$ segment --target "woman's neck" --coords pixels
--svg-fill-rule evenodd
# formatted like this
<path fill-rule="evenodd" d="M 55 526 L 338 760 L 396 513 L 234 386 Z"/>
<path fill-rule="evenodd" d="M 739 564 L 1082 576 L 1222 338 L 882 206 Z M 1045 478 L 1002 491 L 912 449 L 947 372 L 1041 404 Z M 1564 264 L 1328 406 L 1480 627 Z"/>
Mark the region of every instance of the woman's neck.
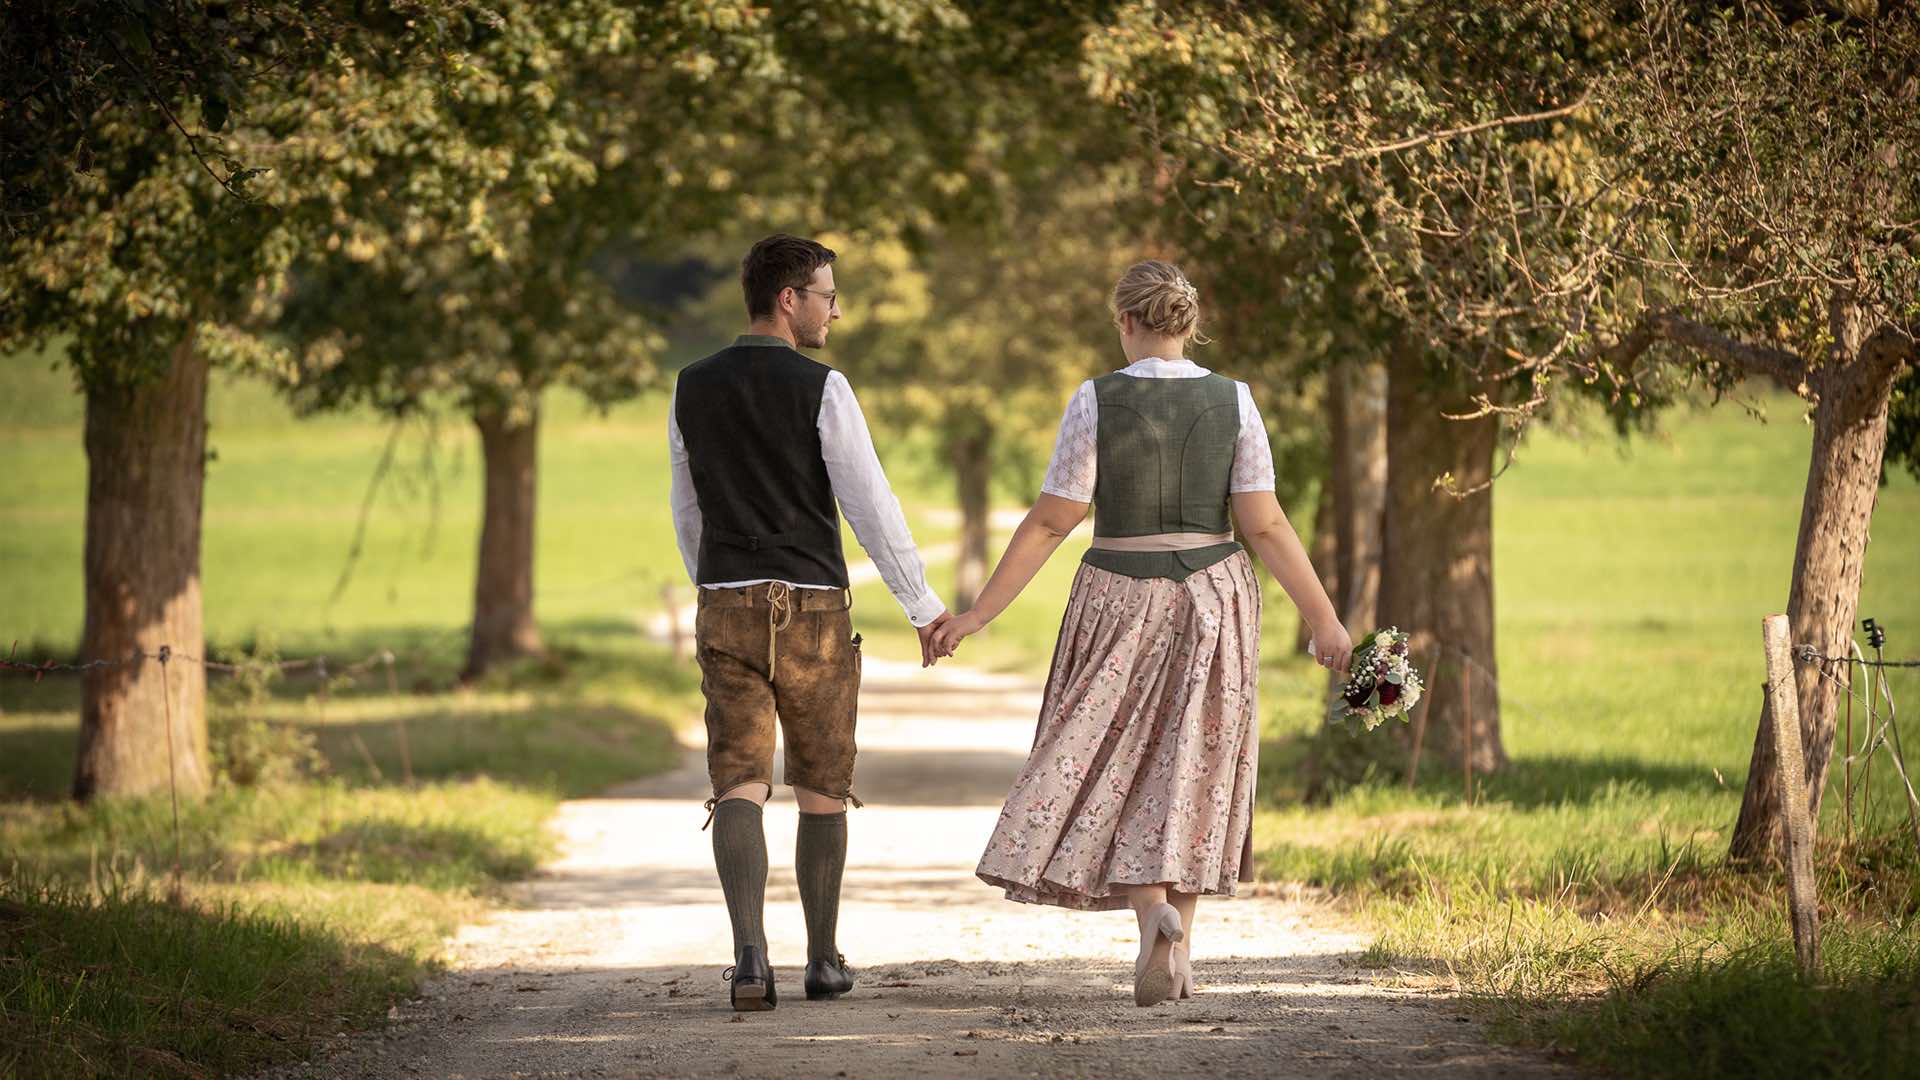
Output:
<path fill-rule="evenodd" d="M 1159 359 L 1173 361 L 1184 361 L 1184 340 L 1168 337 L 1156 337 L 1154 338 L 1142 338 L 1130 343 L 1123 343 L 1123 350 L 1130 364 L 1147 359 Z"/>

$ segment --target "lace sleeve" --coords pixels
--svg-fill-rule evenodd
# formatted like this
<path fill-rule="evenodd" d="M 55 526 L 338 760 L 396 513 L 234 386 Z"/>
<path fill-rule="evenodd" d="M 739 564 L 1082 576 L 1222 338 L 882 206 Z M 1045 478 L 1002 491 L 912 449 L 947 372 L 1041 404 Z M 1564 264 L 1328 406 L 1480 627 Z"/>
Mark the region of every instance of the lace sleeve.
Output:
<path fill-rule="evenodd" d="M 1276 479 L 1268 433 L 1254 403 L 1248 385 L 1236 381 L 1239 401 L 1240 429 L 1236 442 L 1230 478 L 1230 493 L 1276 490 Z"/>
<path fill-rule="evenodd" d="M 1042 492 L 1077 502 L 1092 502 L 1094 492 L 1097 466 L 1097 444 L 1098 411 L 1093 384 L 1089 381 L 1082 383 L 1066 407 L 1047 472 L 1041 488 Z"/>

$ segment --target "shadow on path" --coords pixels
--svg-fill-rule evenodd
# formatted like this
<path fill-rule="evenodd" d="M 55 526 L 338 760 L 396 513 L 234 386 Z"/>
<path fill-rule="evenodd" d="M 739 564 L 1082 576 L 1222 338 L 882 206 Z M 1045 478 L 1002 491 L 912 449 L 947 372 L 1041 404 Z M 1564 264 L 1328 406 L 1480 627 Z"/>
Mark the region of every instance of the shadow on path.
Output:
<path fill-rule="evenodd" d="M 460 1010 L 449 1015 L 444 1003 L 427 1002 L 406 1014 L 442 1075 L 487 1075 L 492 1063 L 510 1063 L 514 1075 L 775 1076 L 1308 1076 L 1426 1075 L 1451 1077 L 1577 1075 L 1568 1067 L 1519 1057 L 1487 1044 L 1448 999 L 1416 992 L 1381 990 L 1325 955 L 1233 958 L 1205 964 L 1201 992 L 1192 999 L 1140 1009 L 1130 1000 L 1131 968 L 1121 963 L 960 962 L 929 953 L 927 959 L 864 968 L 855 992 L 835 1002 L 807 1002 L 795 968 L 775 969 L 782 1002 L 771 1013 L 735 1014 L 727 1008 L 726 987 L 710 969 L 694 966 L 583 969 L 558 973 L 472 972 L 459 976 Z M 386 1077 L 386 1062 L 356 1056 L 319 1065 L 336 1077 Z M 592 986 L 594 993 L 561 995 L 561 983 Z"/>

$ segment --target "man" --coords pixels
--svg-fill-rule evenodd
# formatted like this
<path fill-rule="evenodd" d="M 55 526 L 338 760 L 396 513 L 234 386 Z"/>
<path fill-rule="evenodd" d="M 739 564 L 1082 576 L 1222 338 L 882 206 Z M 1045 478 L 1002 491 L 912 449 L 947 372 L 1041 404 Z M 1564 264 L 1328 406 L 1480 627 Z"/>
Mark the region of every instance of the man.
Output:
<path fill-rule="evenodd" d="M 813 241 L 777 233 L 755 244 L 742 262 L 742 282 L 751 325 L 731 346 L 688 366 L 678 377 L 668 426 L 675 525 L 683 559 L 699 590 L 696 641 L 706 707 L 714 857 L 732 924 L 735 964 L 726 972 L 735 1011 L 771 1009 L 778 1003 L 762 921 L 767 858 L 761 812 L 771 790 L 775 713 L 785 732 L 785 782 L 793 787 L 800 815 L 794 860 L 809 938 L 804 988 L 809 1000 L 837 998 L 854 984 L 834 939 L 846 845 L 846 803 L 851 793 L 861 642 L 851 629 L 849 582 L 841 545 L 836 502 L 921 638 L 923 666 L 933 663 L 932 634 L 950 616 L 925 579 L 925 568 L 875 453 L 866 422 L 844 376 L 796 351 L 823 347 L 839 311 L 832 268 L 835 252 Z"/>

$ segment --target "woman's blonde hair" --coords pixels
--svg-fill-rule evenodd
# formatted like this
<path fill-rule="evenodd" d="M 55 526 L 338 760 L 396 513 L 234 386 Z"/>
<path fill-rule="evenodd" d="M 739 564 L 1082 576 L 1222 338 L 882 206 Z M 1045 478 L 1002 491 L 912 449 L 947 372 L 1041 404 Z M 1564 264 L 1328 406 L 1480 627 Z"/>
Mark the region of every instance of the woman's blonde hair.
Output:
<path fill-rule="evenodd" d="M 1144 328 L 1154 333 L 1179 338 L 1193 337 L 1201 344 L 1206 340 L 1198 334 L 1199 306 L 1197 290 L 1176 265 L 1162 260 L 1145 260 L 1134 264 L 1125 271 L 1113 289 L 1110 301 L 1116 321 L 1121 314 L 1132 314 Z"/>

